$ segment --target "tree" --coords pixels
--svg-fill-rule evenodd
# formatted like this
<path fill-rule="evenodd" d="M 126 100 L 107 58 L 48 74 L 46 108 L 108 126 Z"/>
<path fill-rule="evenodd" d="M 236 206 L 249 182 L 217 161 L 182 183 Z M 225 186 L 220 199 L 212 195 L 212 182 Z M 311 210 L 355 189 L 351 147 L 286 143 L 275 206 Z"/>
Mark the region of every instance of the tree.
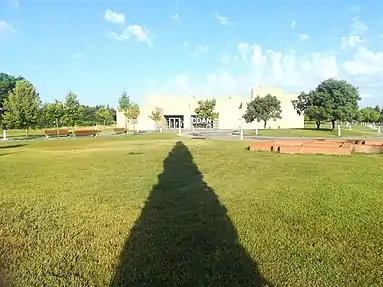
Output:
<path fill-rule="evenodd" d="M 130 107 L 128 109 L 125 114 L 126 118 L 132 122 L 133 126 L 133 135 L 135 132 L 135 124 L 140 114 L 140 110 L 138 104 L 134 103 L 131 103 Z"/>
<path fill-rule="evenodd" d="M 83 113 L 84 109 L 79 103 L 77 95 L 71 92 L 70 92 L 65 96 L 64 108 L 63 123 L 69 127 L 73 127 L 77 125 L 80 122 L 83 117 Z"/>
<path fill-rule="evenodd" d="M 8 96 L 4 101 L 4 113 L 3 118 L 4 122 L 16 128 L 26 129 L 26 137 L 28 137 L 28 129 L 35 126 L 38 122 L 39 110 L 41 102 L 38 94 L 35 88 L 31 83 L 26 80 L 17 81 L 14 89 L 10 92 Z"/>
<path fill-rule="evenodd" d="M 198 105 L 195 110 L 195 113 L 198 118 L 209 119 L 213 121 L 219 117 L 219 113 L 214 111 L 215 109 L 216 104 L 216 100 L 214 99 L 210 100 L 206 99 L 207 100 L 202 100 L 198 101 Z M 208 135 L 208 125 L 206 122 L 206 128 L 205 139 L 207 139 Z"/>
<path fill-rule="evenodd" d="M 22 76 L 16 78 L 10 75 L 4 73 L 0 73 L 0 125 L 4 125 L 2 123 L 3 107 L 5 99 L 6 99 L 11 91 L 15 88 L 16 84 L 16 82 L 25 79 L 21 77 Z"/>
<path fill-rule="evenodd" d="M 331 121 L 332 125 L 332 129 L 334 129 L 336 121 L 340 120 L 343 121 L 350 121 L 356 117 L 358 112 L 358 102 L 360 99 L 358 88 L 343 80 L 337 80 L 331 78 L 322 82 L 312 91 L 307 94 L 303 93 L 303 97 L 296 99 L 298 100 L 291 101 L 298 114 L 307 113 L 311 116 L 322 120 L 327 119 Z"/>
<path fill-rule="evenodd" d="M 128 96 L 126 92 L 123 92 L 120 97 L 119 100 L 119 108 L 118 106 L 119 111 L 124 113 L 125 117 L 125 129 L 127 129 L 127 122 L 128 118 L 127 113 L 130 108 L 131 108 L 132 104 L 132 103 L 129 96 Z"/>
<path fill-rule="evenodd" d="M 301 117 L 302 113 L 307 118 L 312 121 L 315 121 L 317 129 L 319 129 L 322 122 L 328 120 L 330 116 L 325 100 L 327 98 L 323 95 L 321 95 L 315 91 L 310 91 L 308 94 L 301 92 L 297 100 L 293 100 L 292 103 L 294 108 Z"/>
<path fill-rule="evenodd" d="M 153 111 L 152 111 L 150 115 L 149 116 L 150 119 L 153 120 L 156 126 L 157 129 L 157 123 L 162 119 L 160 111 L 157 109 Z"/>
<path fill-rule="evenodd" d="M 378 122 L 380 117 L 380 113 L 375 110 L 377 109 L 370 107 L 365 107 L 367 108 L 360 109 L 358 113 L 359 121 L 362 122 L 366 122 L 371 123 Z"/>
<path fill-rule="evenodd" d="M 58 130 L 63 123 L 63 119 L 65 112 L 64 103 L 61 102 L 57 100 L 56 100 L 52 103 L 47 103 L 43 105 L 42 112 L 42 117 L 44 117 L 44 124 L 49 127 L 52 127 L 52 125 L 55 125 Z"/>
<path fill-rule="evenodd" d="M 264 123 L 264 129 L 266 129 L 267 122 L 271 119 L 275 120 L 277 119 L 281 119 L 281 112 L 282 114 L 281 106 L 281 102 L 274 96 L 268 94 L 264 97 L 257 96 L 247 105 L 247 109 L 243 117 L 245 119 L 246 123 L 250 123 L 257 119 L 258 122 L 263 121 Z"/>
<path fill-rule="evenodd" d="M 99 121 L 103 122 L 103 125 L 109 124 L 113 121 L 113 117 L 109 109 L 103 106 L 99 108 L 98 108 L 95 113 L 95 118 L 96 116 L 97 121 Z"/>

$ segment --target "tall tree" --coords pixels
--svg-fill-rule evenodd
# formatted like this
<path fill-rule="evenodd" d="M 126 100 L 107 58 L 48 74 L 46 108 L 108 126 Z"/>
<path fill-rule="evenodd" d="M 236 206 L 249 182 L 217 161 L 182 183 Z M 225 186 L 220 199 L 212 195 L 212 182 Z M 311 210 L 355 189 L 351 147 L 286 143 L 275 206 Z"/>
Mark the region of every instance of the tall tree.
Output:
<path fill-rule="evenodd" d="M 54 127 L 59 128 L 63 123 L 63 119 L 65 112 L 64 103 L 61 102 L 57 100 L 53 101 L 55 102 L 49 103 L 45 103 L 43 106 L 42 111 L 42 115 L 45 119 L 44 121 L 46 126 L 49 127 L 56 126 Z"/>
<path fill-rule="evenodd" d="M 35 88 L 31 83 L 26 80 L 17 81 L 14 89 L 10 92 L 8 96 L 4 101 L 4 107 L 3 105 L 4 112 L 3 119 L 5 123 L 14 127 L 24 129 L 26 130 L 26 137 L 28 137 L 28 129 L 29 129 L 37 125 L 38 122 L 39 110 L 41 103 L 39 96 Z"/>
<path fill-rule="evenodd" d="M 213 121 L 219 117 L 219 113 L 215 111 L 216 103 L 216 99 L 205 99 L 207 100 L 202 100 L 198 101 L 198 105 L 195 110 L 195 115 L 199 118 L 209 119 Z M 208 137 L 208 124 L 206 124 L 205 129 L 205 139 L 209 138 Z"/>
<path fill-rule="evenodd" d="M 153 110 L 149 116 L 150 119 L 154 121 L 155 125 L 155 128 L 157 128 L 157 123 L 161 121 L 161 115 L 160 111 L 156 108 L 154 111 Z"/>
<path fill-rule="evenodd" d="M 315 91 L 311 91 L 308 93 L 301 92 L 297 100 L 293 100 L 292 103 L 299 116 L 300 115 L 304 115 L 307 119 L 311 121 L 315 121 L 317 129 L 319 129 L 322 122 L 326 121 L 330 118 L 329 109 L 327 106 L 328 101 L 326 101 L 326 95 L 321 95 Z"/>
<path fill-rule="evenodd" d="M 140 114 L 140 112 L 139 105 L 136 103 L 132 103 L 128 109 L 125 114 L 127 119 L 133 124 L 133 135 L 135 132 L 135 125 L 138 118 Z"/>
<path fill-rule="evenodd" d="M 17 81 L 25 79 L 21 77 L 22 76 L 16 78 L 16 77 L 9 75 L 5 73 L 0 73 L 0 126 L 3 126 L 2 119 L 3 111 L 3 107 L 5 99 L 6 99 L 11 91 L 15 88 L 16 84 Z"/>
<path fill-rule="evenodd" d="M 274 96 L 268 94 L 264 97 L 256 96 L 252 101 L 248 103 L 246 112 L 243 116 L 246 122 L 246 123 L 250 123 L 257 119 L 258 122 L 263 121 L 264 123 L 264 129 L 266 129 L 267 123 L 270 119 L 281 119 L 281 112 L 282 114 L 281 106 L 281 102 Z"/>
<path fill-rule="evenodd" d="M 64 105 L 64 113 L 63 120 L 64 124 L 68 126 L 69 127 L 74 127 L 81 121 L 83 114 L 84 109 L 80 104 L 77 95 L 71 92 L 70 92 L 66 95 Z"/>
<path fill-rule="evenodd" d="M 128 111 L 131 107 L 132 106 L 132 102 L 131 102 L 130 98 L 126 92 L 124 91 L 121 95 L 119 99 L 119 104 L 118 109 L 119 111 L 124 113 L 125 117 L 125 129 L 127 129 L 128 116 L 127 115 Z"/>
<path fill-rule="evenodd" d="M 95 115 L 98 122 L 102 122 L 104 126 L 108 124 L 108 125 L 112 123 L 113 121 L 113 117 L 110 111 L 107 107 L 101 106 L 96 110 Z"/>
<path fill-rule="evenodd" d="M 323 119 L 328 118 L 332 124 L 332 129 L 334 129 L 336 121 L 340 120 L 343 121 L 350 121 L 356 117 L 358 112 L 358 102 L 360 99 L 358 88 L 343 80 L 337 80 L 331 78 L 320 83 L 315 89 L 304 96 L 292 102 L 298 114 L 315 112 L 314 115 L 316 115 Z"/>

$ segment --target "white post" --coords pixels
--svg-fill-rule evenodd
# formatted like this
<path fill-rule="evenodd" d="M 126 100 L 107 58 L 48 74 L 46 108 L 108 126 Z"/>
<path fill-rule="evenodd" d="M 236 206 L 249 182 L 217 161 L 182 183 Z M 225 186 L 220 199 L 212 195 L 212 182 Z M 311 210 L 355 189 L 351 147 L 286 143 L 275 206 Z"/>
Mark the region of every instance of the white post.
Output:
<path fill-rule="evenodd" d="M 5 129 L 3 131 L 3 140 L 7 140 L 7 133 Z"/>
<path fill-rule="evenodd" d="M 181 135 L 182 135 L 181 126 L 179 123 L 179 129 L 178 134 Z"/>
<path fill-rule="evenodd" d="M 378 134 L 380 134 L 380 128 L 382 127 L 378 126 Z"/>
<path fill-rule="evenodd" d="M 350 123 L 349 126 L 349 130 L 353 129 L 352 128 Z"/>
<path fill-rule="evenodd" d="M 257 136 L 258 134 L 258 127 L 257 126 L 255 131 Z"/>
<path fill-rule="evenodd" d="M 240 133 L 240 139 L 243 140 L 244 138 L 243 128 L 242 130 L 241 128 Z"/>
<path fill-rule="evenodd" d="M 193 134 L 195 132 L 195 128 L 193 124 L 192 129 Z"/>
<path fill-rule="evenodd" d="M 162 125 L 160 128 L 160 132 L 162 133 L 163 129 Z"/>
<path fill-rule="evenodd" d="M 339 124 L 338 126 L 338 137 L 342 136 L 341 135 L 341 128 Z"/>

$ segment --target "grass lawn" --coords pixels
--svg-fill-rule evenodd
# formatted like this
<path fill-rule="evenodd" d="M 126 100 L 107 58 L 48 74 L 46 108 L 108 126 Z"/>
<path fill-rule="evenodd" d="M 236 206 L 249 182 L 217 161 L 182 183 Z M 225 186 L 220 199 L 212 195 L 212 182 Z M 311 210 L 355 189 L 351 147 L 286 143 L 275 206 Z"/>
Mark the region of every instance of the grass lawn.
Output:
<path fill-rule="evenodd" d="M 311 124 L 306 124 L 304 129 L 278 129 L 264 130 L 262 129 L 258 130 L 258 135 L 261 136 L 289 137 L 337 137 L 338 133 L 337 129 L 331 130 L 330 125 L 326 124 L 322 125 L 320 129 L 316 129 L 315 125 Z M 351 130 L 344 126 L 342 126 L 341 135 L 343 137 L 374 137 L 379 136 L 383 137 L 383 127 L 379 135 L 376 130 L 363 126 L 352 126 Z M 244 131 L 245 135 L 256 135 L 256 130 L 248 130 Z"/>
<path fill-rule="evenodd" d="M 20 139 L 22 140 L 26 138 L 26 131 L 24 130 L 19 129 L 16 129 L 12 130 L 7 130 L 7 138 L 12 139 Z M 46 137 L 44 133 L 45 129 L 32 129 L 28 131 L 28 138 L 30 139 L 42 137 Z M 114 127 L 110 127 L 106 126 L 108 127 L 99 127 L 100 134 L 107 134 L 114 133 L 113 128 Z M 76 128 L 77 130 L 88 129 L 93 129 L 96 127 L 92 126 L 90 127 L 80 127 Z M 70 128 L 61 127 L 60 129 L 68 129 L 71 133 L 74 129 Z M 1 139 L 3 135 L 3 131 L 1 128 L 0 130 L 0 137 Z M 46 128 L 50 130 L 55 130 L 55 128 Z"/>
<path fill-rule="evenodd" d="M 119 137 L 11 143 L 0 143 L 0 251 L 1 271 L 13 286 L 260 286 L 264 284 L 276 286 L 383 286 L 383 156 L 355 154 L 351 156 L 289 155 L 245 151 L 246 141 L 193 140 L 167 134 Z"/>

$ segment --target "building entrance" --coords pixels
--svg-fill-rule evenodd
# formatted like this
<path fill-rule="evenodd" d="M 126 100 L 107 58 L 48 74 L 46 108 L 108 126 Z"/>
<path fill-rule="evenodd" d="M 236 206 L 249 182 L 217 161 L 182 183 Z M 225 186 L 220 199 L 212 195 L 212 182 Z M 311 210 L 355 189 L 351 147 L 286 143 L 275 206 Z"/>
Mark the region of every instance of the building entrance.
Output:
<path fill-rule="evenodd" d="M 178 129 L 179 127 L 184 128 L 184 116 L 182 115 L 164 115 L 165 119 L 166 119 L 167 125 L 169 129 Z"/>

